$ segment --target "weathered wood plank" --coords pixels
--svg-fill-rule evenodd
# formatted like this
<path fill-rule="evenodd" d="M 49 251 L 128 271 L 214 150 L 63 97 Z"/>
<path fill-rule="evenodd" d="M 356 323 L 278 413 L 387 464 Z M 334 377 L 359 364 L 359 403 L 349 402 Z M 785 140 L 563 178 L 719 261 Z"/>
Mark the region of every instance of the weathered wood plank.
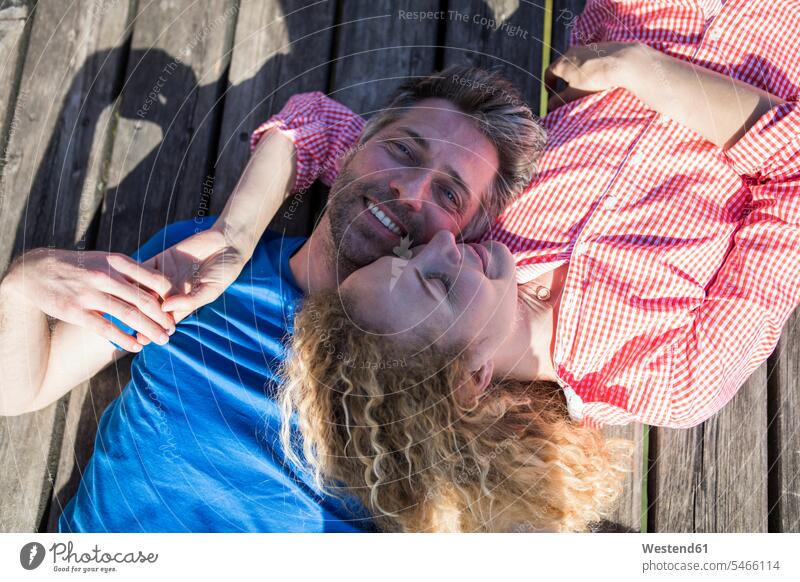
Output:
<path fill-rule="evenodd" d="M 441 10 L 438 0 L 413 1 L 409 0 L 392 1 L 388 0 L 378 0 L 371 2 L 343 2 L 341 24 L 338 30 L 338 43 L 331 96 L 340 101 L 361 115 L 367 116 L 377 108 L 384 105 L 388 96 L 398 85 L 412 77 L 429 74 L 435 71 L 437 34 L 438 25 L 436 20 L 406 18 L 405 13 Z"/>
<path fill-rule="evenodd" d="M 538 113 L 543 52 L 542 37 L 544 29 L 545 15 L 544 2 L 521 2 L 517 0 L 454 0 L 449 3 L 445 18 L 446 27 L 444 59 L 445 65 L 464 64 L 500 71 L 519 88 L 528 104 Z"/>
<path fill-rule="evenodd" d="M 768 511 L 767 404 L 767 365 L 765 361 L 751 376 L 741 388 L 738 395 L 720 412 L 704 423 L 703 465 L 703 476 L 696 500 L 695 530 L 705 532 L 766 532 Z"/>
<path fill-rule="evenodd" d="M 25 31 L 30 18 L 30 10 L 24 0 L 3 0 L 0 4 L 0 149 L 4 149 L 8 138 L 7 131 L 14 117 L 14 107 L 17 97 L 19 76 L 27 42 Z M 0 169 L 4 162 L 5 156 L 1 156 L 0 161 Z M 2 208 L 2 201 L 0 201 L 0 211 Z"/>
<path fill-rule="evenodd" d="M 577 18 L 583 10 L 587 0 L 554 0 L 553 5 L 553 21 L 551 47 L 551 62 L 555 60 L 564 54 L 569 46 L 570 35 L 574 27 Z"/>
<path fill-rule="evenodd" d="M 648 478 L 648 532 L 690 532 L 694 530 L 695 511 L 694 498 L 702 470 L 702 426 L 684 430 L 651 428 L 649 445 L 651 461 Z"/>
<path fill-rule="evenodd" d="M 311 91 L 326 91 L 330 70 L 330 61 L 336 10 L 336 1 L 304 0 L 287 0 L 279 3 L 260 0 L 242 0 L 240 7 L 227 88 L 217 160 L 214 170 L 214 192 L 210 206 L 213 213 L 221 211 L 249 159 L 249 136 L 253 129 L 279 110 L 293 94 Z M 270 225 L 271 229 L 293 236 L 308 234 L 311 226 L 312 192 L 303 192 L 290 198 Z"/>
<path fill-rule="evenodd" d="M 650 522 L 655 532 L 767 532 L 767 367 L 766 362 L 755 371 L 733 399 L 720 412 L 700 426 L 685 430 L 654 429 L 656 436 L 650 444 L 653 454 L 650 490 Z"/>
<path fill-rule="evenodd" d="M 142 4 L 136 16 L 123 93 L 107 171 L 100 193 L 105 196 L 96 248 L 129 253 L 167 223 L 201 214 L 206 203 L 204 188 L 208 183 L 216 147 L 221 111 L 217 106 L 224 86 L 223 73 L 228 64 L 238 6 L 232 1 L 216 2 L 214 6 L 188 1 Z M 66 414 L 64 434 L 47 528 L 53 532 L 63 508 L 76 491 L 82 471 L 91 455 L 99 419 L 108 403 L 116 397 L 127 382 L 129 362 L 127 358 L 95 377 L 91 382 L 72 391 L 70 409 Z M 106 182 L 112 183 L 106 192 Z"/>
<path fill-rule="evenodd" d="M 771 359 L 770 395 L 772 414 L 770 418 L 770 470 L 769 474 L 770 486 L 770 503 L 769 530 L 779 532 L 800 532 L 800 308 L 789 319 L 777 348 Z"/>
<path fill-rule="evenodd" d="M 642 460 L 643 428 L 640 424 L 621 426 L 611 426 L 603 428 L 603 436 L 608 439 L 615 438 L 624 439 L 634 443 L 634 452 L 631 462 L 631 471 L 626 478 L 622 496 L 617 507 L 601 530 L 633 532 L 639 532 L 641 528 L 642 498 L 642 472 L 643 464 Z"/>
<path fill-rule="evenodd" d="M 234 0 L 221 0 L 211 3 L 181 1 L 140 3 L 136 18 L 109 173 L 110 186 L 106 194 L 97 243 L 97 250 L 131 252 L 159 229 L 174 221 L 193 217 L 207 210 L 207 186 L 210 180 L 222 111 L 218 101 L 226 85 L 223 74 L 228 65 L 238 7 Z"/>
<path fill-rule="evenodd" d="M 36 9 L 19 87 L 20 98 L 15 105 L 14 129 L 7 144 L 7 161 L 0 184 L 4 202 L 0 218 L 0 264 L 4 268 L 12 256 L 35 246 L 72 247 L 81 241 L 81 226 L 87 224 L 98 201 L 94 186 L 99 181 L 101 149 L 92 147 L 93 139 L 102 143 L 109 129 L 105 123 L 97 123 L 114 101 L 114 89 L 121 61 L 119 46 L 124 43 L 128 3 L 116 2 L 103 5 L 86 0 L 64 5 L 57 3 L 41 3 Z M 60 446 L 66 400 L 36 413 L 1 420 L 3 437 L 0 443 L 0 465 L 6 469 L 0 475 L 0 496 L 4 500 L 0 521 L 0 531 L 35 531 L 47 507 Z"/>

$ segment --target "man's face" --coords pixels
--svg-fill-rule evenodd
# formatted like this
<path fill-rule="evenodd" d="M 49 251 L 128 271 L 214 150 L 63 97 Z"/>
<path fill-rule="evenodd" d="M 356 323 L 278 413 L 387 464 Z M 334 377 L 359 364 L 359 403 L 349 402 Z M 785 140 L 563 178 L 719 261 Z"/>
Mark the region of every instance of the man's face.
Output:
<path fill-rule="evenodd" d="M 427 99 L 405 112 L 401 118 L 383 128 L 367 142 L 347 161 L 331 190 L 328 215 L 339 279 L 383 256 L 395 254 L 417 244 L 426 243 L 440 230 L 447 230 L 459 238 L 464 237 L 464 230 L 476 216 L 487 211 L 486 198 L 499 167 L 497 152 L 492 143 L 476 127 L 474 122 L 448 101 L 440 99 Z"/>

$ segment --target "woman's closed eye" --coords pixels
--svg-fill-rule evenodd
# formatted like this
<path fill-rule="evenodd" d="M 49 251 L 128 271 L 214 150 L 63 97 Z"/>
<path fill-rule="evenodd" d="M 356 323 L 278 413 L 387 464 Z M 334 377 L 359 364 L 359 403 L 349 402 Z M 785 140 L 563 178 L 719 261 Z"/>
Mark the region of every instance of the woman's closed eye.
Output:
<path fill-rule="evenodd" d="M 434 272 L 430 272 L 426 274 L 426 278 L 435 280 L 439 282 L 443 289 L 446 295 L 450 294 L 453 285 L 452 281 L 449 276 L 443 273 Z"/>

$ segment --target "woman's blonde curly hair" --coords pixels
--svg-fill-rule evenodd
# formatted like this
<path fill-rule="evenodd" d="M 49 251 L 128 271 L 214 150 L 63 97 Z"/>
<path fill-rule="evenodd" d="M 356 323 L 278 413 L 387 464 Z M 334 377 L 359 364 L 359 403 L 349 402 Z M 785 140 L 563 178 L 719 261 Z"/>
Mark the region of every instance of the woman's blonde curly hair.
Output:
<path fill-rule="evenodd" d="M 373 513 L 377 525 L 385 531 L 583 531 L 608 515 L 620 493 L 630 457 L 632 443 L 623 440 L 605 441 L 598 431 L 577 426 L 568 417 L 560 386 L 551 382 L 496 381 L 474 406 L 466 410 L 453 395 L 469 375 L 462 356 L 434 347 L 413 354 L 385 337 L 363 330 L 348 317 L 354 310 L 346 297 L 332 291 L 307 298 L 295 321 L 295 332 L 285 367 L 281 399 L 284 414 L 281 438 L 287 454 L 295 462 L 308 464 L 320 489 L 333 494 L 353 494 Z M 292 442 L 291 417 L 296 412 L 300 442 Z"/>

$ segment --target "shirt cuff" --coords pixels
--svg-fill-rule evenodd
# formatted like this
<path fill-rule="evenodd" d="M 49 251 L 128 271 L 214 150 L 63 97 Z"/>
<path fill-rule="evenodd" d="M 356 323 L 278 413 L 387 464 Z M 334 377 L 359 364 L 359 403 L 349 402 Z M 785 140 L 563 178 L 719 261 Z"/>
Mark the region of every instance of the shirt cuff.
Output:
<path fill-rule="evenodd" d="M 758 178 L 781 168 L 775 166 L 775 160 L 784 158 L 781 154 L 788 148 L 797 151 L 800 147 L 800 108 L 798 108 L 798 96 L 795 95 L 782 104 L 774 107 L 768 111 L 730 148 L 723 152 L 738 174 Z"/>
<path fill-rule="evenodd" d="M 258 127 L 251 136 L 251 153 L 255 148 L 262 137 L 267 131 L 274 130 L 279 131 L 294 143 L 296 156 L 296 172 L 295 191 L 306 190 L 318 179 L 329 186 L 338 174 L 337 163 L 346 151 L 357 142 L 365 124 L 364 120 L 347 108 L 319 91 L 292 96 L 280 112 Z"/>
<path fill-rule="evenodd" d="M 278 131 L 292 141 L 295 147 L 296 165 L 296 177 L 294 191 L 303 191 L 309 188 L 325 171 L 323 164 L 318 161 L 318 156 L 315 156 L 316 145 L 325 134 L 324 125 L 319 122 L 311 122 L 296 128 L 290 127 L 284 119 L 274 117 L 254 130 L 251 139 L 251 154 L 263 135 L 271 130 Z"/>

